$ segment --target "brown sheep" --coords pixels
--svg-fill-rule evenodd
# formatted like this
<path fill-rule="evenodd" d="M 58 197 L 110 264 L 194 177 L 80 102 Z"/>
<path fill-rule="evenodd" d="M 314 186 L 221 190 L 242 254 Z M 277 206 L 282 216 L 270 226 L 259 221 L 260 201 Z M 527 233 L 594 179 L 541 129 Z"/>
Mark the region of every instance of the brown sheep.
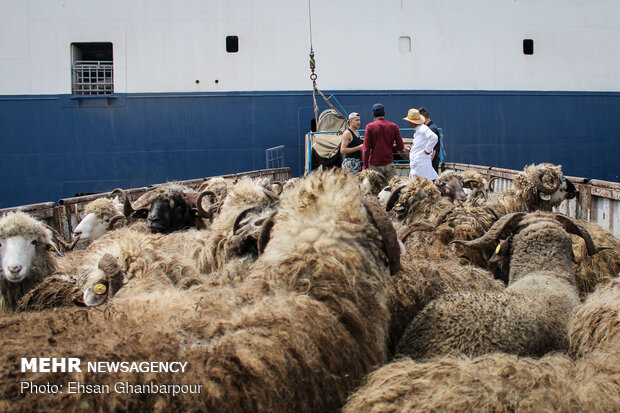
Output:
<path fill-rule="evenodd" d="M 462 354 L 474 356 L 500 351 L 525 356 L 540 356 L 552 350 L 566 350 L 568 346 L 567 332 L 570 315 L 579 302 L 572 265 L 572 242 L 566 231 L 579 234 L 596 251 L 587 232 L 567 216 L 539 212 L 526 215 L 522 213 L 510 214 L 498 220 L 485 236 L 479 240 L 461 242 L 466 245 L 477 247 L 487 243 L 494 243 L 503 232 L 511 238 L 508 253 L 502 258 L 509 260 L 510 271 L 509 284 L 505 291 L 489 293 L 459 293 L 442 296 L 425 307 L 413 320 L 396 348 L 397 353 L 422 359 L 449 354 Z"/>
<path fill-rule="evenodd" d="M 407 253 L 401 257 L 401 270 L 389 279 L 390 293 L 389 305 L 391 316 L 390 320 L 389 349 L 391 355 L 402 334 L 415 316 L 432 300 L 444 294 L 467 291 L 484 292 L 496 292 L 504 290 L 504 283 L 494 279 L 492 274 L 488 271 L 472 265 L 462 265 L 453 251 L 436 240 L 432 231 L 433 227 L 431 223 L 418 222 L 410 225 L 398 234 L 403 240 Z"/>
<path fill-rule="evenodd" d="M 577 310 L 569 324 L 570 351 L 573 356 L 581 357 L 592 352 L 607 348 L 620 348 L 620 278 L 615 278 L 606 284 L 599 286 Z"/>
<path fill-rule="evenodd" d="M 373 413 L 428 412 L 432 411 L 451 412 L 475 411 L 496 412 L 541 411 L 566 412 L 617 412 L 620 405 L 620 350 L 607 352 L 598 352 L 576 362 L 564 355 L 550 354 L 540 359 L 524 358 L 500 353 L 488 355 L 473 359 L 445 357 L 422 363 L 406 358 L 387 365 L 369 375 L 364 386 L 351 396 L 342 411 L 346 413 L 368 412 Z"/>

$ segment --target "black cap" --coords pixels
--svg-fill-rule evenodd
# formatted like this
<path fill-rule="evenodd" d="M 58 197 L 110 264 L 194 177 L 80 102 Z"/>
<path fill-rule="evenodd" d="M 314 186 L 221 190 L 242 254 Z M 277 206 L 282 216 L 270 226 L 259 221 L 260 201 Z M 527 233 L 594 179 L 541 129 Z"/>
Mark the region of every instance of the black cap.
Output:
<path fill-rule="evenodd" d="M 385 115 L 385 110 L 383 104 L 379 103 L 375 103 L 372 107 L 372 111 L 374 116 L 376 117 Z"/>

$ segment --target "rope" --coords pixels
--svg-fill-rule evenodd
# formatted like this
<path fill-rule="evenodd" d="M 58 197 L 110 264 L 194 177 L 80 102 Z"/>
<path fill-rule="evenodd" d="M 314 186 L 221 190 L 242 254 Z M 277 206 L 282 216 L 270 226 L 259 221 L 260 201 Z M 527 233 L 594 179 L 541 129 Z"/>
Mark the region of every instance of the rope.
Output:
<path fill-rule="evenodd" d="M 316 81 L 318 77 L 316 73 L 315 74 L 316 66 L 315 55 L 313 49 L 312 29 L 311 6 L 311 0 L 308 0 L 309 16 L 310 40 L 310 45 L 309 64 L 311 72 L 310 77 L 313 83 L 313 105 L 315 117 L 315 123 L 318 128 L 318 105 L 316 99 L 316 93 L 318 92 L 325 101 L 330 107 L 332 109 L 344 116 L 341 112 L 332 105 L 322 92 L 318 89 Z"/>

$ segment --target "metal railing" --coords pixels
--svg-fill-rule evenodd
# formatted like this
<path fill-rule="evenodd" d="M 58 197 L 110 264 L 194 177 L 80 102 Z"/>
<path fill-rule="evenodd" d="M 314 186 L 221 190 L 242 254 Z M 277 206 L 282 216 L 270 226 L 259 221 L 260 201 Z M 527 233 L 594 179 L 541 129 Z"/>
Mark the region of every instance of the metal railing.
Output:
<path fill-rule="evenodd" d="M 76 95 L 110 95 L 114 93 L 113 61 L 74 61 L 72 67 L 72 93 Z"/>
<path fill-rule="evenodd" d="M 61 233 L 66 240 L 69 240 L 74 229 L 82 218 L 84 207 L 90 202 L 98 198 L 111 196 L 111 192 L 106 192 L 84 196 L 60 199 L 57 203 L 53 202 L 47 202 L 0 209 L 0 217 L 9 212 L 17 210 L 23 211 L 50 225 Z M 291 178 L 291 168 L 282 168 L 266 169 L 244 172 L 235 174 L 217 175 L 226 178 L 232 179 L 245 177 L 256 178 L 264 177 L 269 178 L 273 181 L 278 181 L 283 182 Z M 150 189 L 163 184 L 155 184 L 148 187 L 125 189 L 125 193 L 132 202 Z M 187 186 L 193 189 L 198 189 L 202 183 L 214 177 L 214 176 L 189 180 L 179 181 L 173 181 Z"/>

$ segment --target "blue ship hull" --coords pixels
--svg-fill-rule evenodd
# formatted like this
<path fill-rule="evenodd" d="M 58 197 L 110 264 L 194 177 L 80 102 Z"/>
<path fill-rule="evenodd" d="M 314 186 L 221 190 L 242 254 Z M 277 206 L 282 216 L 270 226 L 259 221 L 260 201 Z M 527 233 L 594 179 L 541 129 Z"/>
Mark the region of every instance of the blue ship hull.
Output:
<path fill-rule="evenodd" d="M 0 96 L 0 123 L 3 150 L 0 156 L 0 177 L 3 187 L 0 197 L 0 208 L 56 200 L 81 194 L 108 191 L 116 187 L 131 188 L 173 180 L 182 180 L 265 168 L 265 149 L 280 145 L 285 145 L 284 166 L 291 168 L 293 177 L 302 174 L 304 165 L 304 135 L 309 131 L 314 116 L 311 92 L 272 92 L 123 94 L 106 97 L 77 98 L 71 95 Z M 519 169 L 530 163 L 550 162 L 562 165 L 565 175 L 619 182 L 620 169 L 617 160 L 620 150 L 616 121 L 620 118 L 620 92 L 410 91 L 335 91 L 334 95 L 345 110 L 362 113 L 362 128 L 372 120 L 370 109 L 373 103 L 381 102 L 386 106 L 387 118 L 403 128 L 408 126 L 402 119 L 410 107 L 425 106 L 444 133 L 446 161 Z M 322 101 L 321 110 L 328 107 Z"/>

